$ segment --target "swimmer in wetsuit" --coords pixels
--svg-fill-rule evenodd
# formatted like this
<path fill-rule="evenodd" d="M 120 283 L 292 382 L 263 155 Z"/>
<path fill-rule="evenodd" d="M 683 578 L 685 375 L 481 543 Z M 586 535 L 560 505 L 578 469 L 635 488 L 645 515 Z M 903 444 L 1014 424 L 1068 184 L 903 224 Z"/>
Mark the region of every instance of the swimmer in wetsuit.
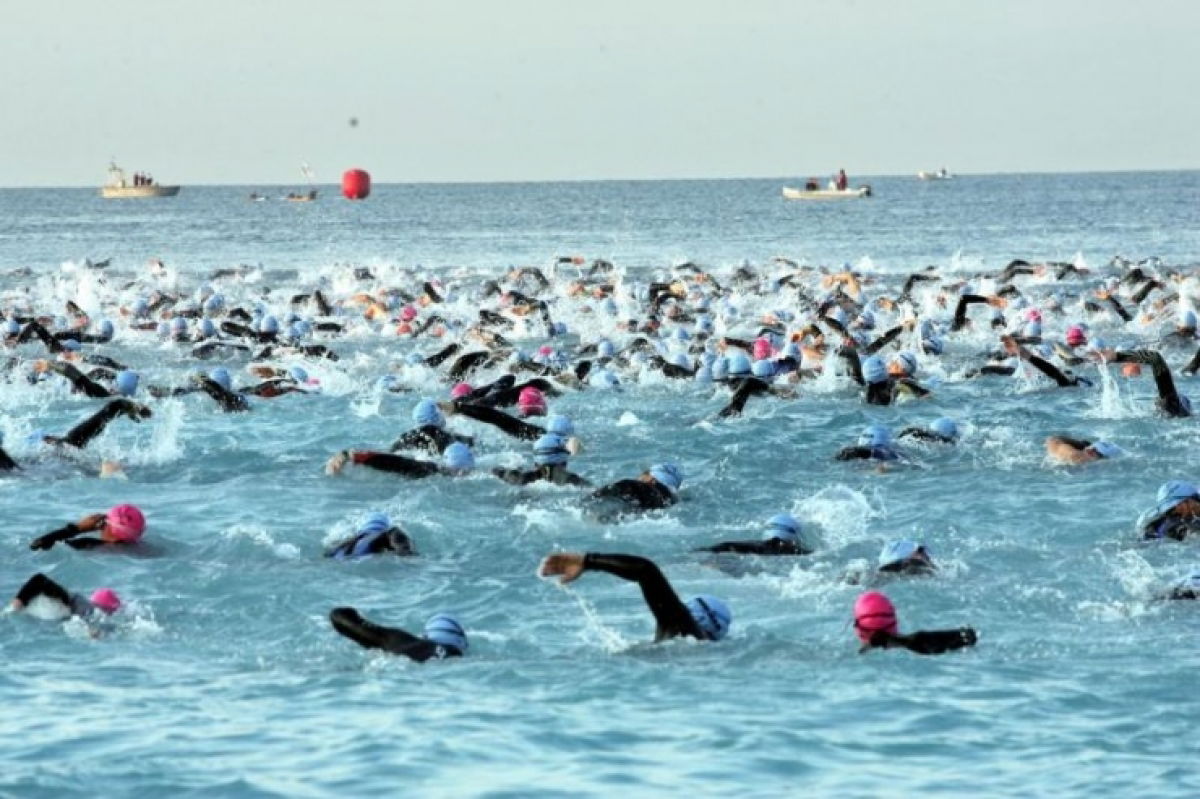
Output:
<path fill-rule="evenodd" d="M 387 515 L 380 512 L 372 512 L 354 535 L 332 546 L 324 552 L 325 557 L 339 560 L 356 559 L 383 553 L 392 553 L 398 556 L 413 556 L 417 554 L 410 538 L 402 529 L 392 524 Z"/>
<path fill-rule="evenodd" d="M 976 631 L 969 627 L 948 630 L 920 631 L 909 634 L 899 634 L 895 609 L 890 600 L 881 593 L 872 591 L 859 596 L 854 605 L 854 624 L 856 633 L 862 643 L 860 654 L 874 648 L 904 648 L 915 653 L 925 655 L 940 654 L 974 645 L 977 641 Z"/>
<path fill-rule="evenodd" d="M 534 443 L 534 460 L 535 468 L 531 470 L 505 469 L 494 469 L 492 473 L 500 479 L 512 484 L 525 485 L 539 481 L 545 481 L 558 485 L 591 486 L 590 481 L 568 470 L 567 465 L 569 457 L 578 450 L 578 440 L 547 432 Z"/>
<path fill-rule="evenodd" d="M 1184 418 L 1192 416 L 1192 405 L 1190 399 L 1177 391 L 1169 368 L 1160 353 L 1150 350 L 1117 351 L 1112 361 L 1116 363 L 1131 363 L 1151 366 L 1158 393 L 1157 408 L 1165 415 L 1172 418 Z"/>
<path fill-rule="evenodd" d="M 117 612 L 123 604 L 118 595 L 111 588 L 100 588 L 93 592 L 90 597 L 70 591 L 40 572 L 32 576 L 19 590 L 8 606 L 10 612 L 21 612 L 38 603 L 49 606 L 45 610 L 56 619 L 61 620 L 76 616 L 90 623 Z M 99 629 L 92 628 L 93 637 L 99 633 Z"/>
<path fill-rule="evenodd" d="M 366 648 L 383 650 L 392 654 L 402 655 L 416 662 L 464 656 L 469 648 L 464 628 L 454 617 L 447 614 L 438 614 L 430 618 L 425 627 L 424 637 L 415 636 L 399 628 L 391 628 L 376 624 L 362 617 L 357 610 L 351 607 L 339 607 L 330 612 L 330 621 L 336 632 Z"/>
<path fill-rule="evenodd" d="M 884 462 L 900 460 L 900 455 L 894 448 L 890 432 L 887 427 L 879 424 L 871 424 L 860 435 L 858 445 L 844 448 L 835 455 L 835 460 L 841 461 L 860 460 L 872 460 Z"/>
<path fill-rule="evenodd" d="M 883 575 L 929 576 L 935 573 L 937 569 L 925 544 L 907 539 L 896 539 L 885 544 L 878 558 L 877 573 Z"/>
<path fill-rule="evenodd" d="M 402 449 L 422 449 L 432 454 L 442 454 L 449 445 L 457 441 L 470 446 L 475 442 L 472 437 L 453 434 L 444 430 L 445 420 L 437 405 L 431 399 L 423 399 L 414 407 L 412 418 L 418 427 L 404 434 L 392 444 L 391 451 L 395 452 Z"/>
<path fill-rule="evenodd" d="M 1191 535 L 1200 534 L 1200 491 L 1194 483 L 1178 480 L 1171 480 L 1161 485 L 1156 495 L 1156 506 L 1139 520 L 1143 540 L 1156 540 L 1169 539 L 1181 541 Z"/>
<path fill-rule="evenodd" d="M 543 577 L 558 576 L 563 584 L 574 581 L 586 571 L 603 571 L 628 581 L 637 582 L 645 600 L 656 621 L 655 642 L 676 637 L 691 637 L 705 641 L 718 641 L 726 636 L 732 621 L 732 614 L 725 602 L 713 596 L 703 595 L 694 598 L 685 604 L 680 599 L 657 565 L 647 558 L 622 554 L 576 553 L 556 553 L 545 557 L 539 568 L 539 575 Z"/>
<path fill-rule="evenodd" d="M 1120 456 L 1123 452 L 1118 446 L 1106 441 L 1093 441 L 1056 435 L 1048 437 L 1044 443 L 1048 458 L 1061 464 L 1080 465 L 1103 459 L 1112 459 Z"/>
<path fill-rule="evenodd" d="M 57 543 L 64 542 L 73 549 L 89 549 L 110 545 L 124 545 L 137 543 L 144 533 L 146 523 L 143 513 L 135 505 L 123 504 L 112 507 L 107 513 L 93 513 L 74 523 L 69 523 L 58 529 L 42 535 L 31 542 L 30 549 L 36 551 L 51 549 Z M 100 532 L 100 537 L 79 538 L 84 532 Z"/>
<path fill-rule="evenodd" d="M 953 445 L 957 443 L 960 433 L 957 423 L 948 417 L 943 417 L 936 420 L 927 428 L 909 426 L 903 429 L 896 435 L 896 439 L 910 437 L 920 442 L 947 444 Z"/>
<path fill-rule="evenodd" d="M 474 457 L 469 447 L 462 442 L 454 441 L 448 446 L 443 454 L 443 464 L 411 458 L 396 454 L 371 451 L 346 450 L 336 454 L 327 462 L 325 469 L 327 475 L 338 475 L 348 463 L 360 465 L 414 479 L 418 479 L 438 475 L 455 477 L 467 474 L 475 467 Z"/>
<path fill-rule="evenodd" d="M 932 392 L 921 386 L 903 371 L 909 366 L 909 361 L 905 360 L 903 367 L 890 369 L 879 356 L 870 356 L 860 362 L 856 350 L 843 347 L 839 354 L 844 357 L 850 369 L 850 376 L 859 384 L 865 387 L 865 402 L 874 405 L 890 405 L 901 396 L 906 394 L 922 398 L 930 396 Z M 912 365 L 915 370 L 915 358 L 909 353 L 900 353 L 912 357 Z"/>
<path fill-rule="evenodd" d="M 746 554 L 770 556 L 779 555 L 808 555 L 815 551 L 815 541 L 802 527 L 799 521 L 789 514 L 780 514 L 771 517 L 767 522 L 763 540 L 728 541 L 694 550 L 700 552 Z"/>
<path fill-rule="evenodd" d="M 63 436 L 51 436 L 37 430 L 30 436 L 47 444 L 66 445 L 79 449 L 86 447 L 89 442 L 102 433 L 108 424 L 119 415 L 125 415 L 137 423 L 151 416 L 151 410 L 147 407 L 127 399 L 113 399 L 100 410 L 71 429 Z"/>
<path fill-rule="evenodd" d="M 1170 590 L 1157 598 L 1163 600 L 1200 600 L 1200 569 L 1195 569 L 1172 586 Z"/>
<path fill-rule="evenodd" d="M 612 499 L 619 500 L 632 510 L 652 510 L 665 508 L 675 503 L 684 477 L 682 470 L 674 463 L 667 462 L 650 467 L 635 479 L 624 479 L 600 488 L 590 496 L 594 499 Z"/>

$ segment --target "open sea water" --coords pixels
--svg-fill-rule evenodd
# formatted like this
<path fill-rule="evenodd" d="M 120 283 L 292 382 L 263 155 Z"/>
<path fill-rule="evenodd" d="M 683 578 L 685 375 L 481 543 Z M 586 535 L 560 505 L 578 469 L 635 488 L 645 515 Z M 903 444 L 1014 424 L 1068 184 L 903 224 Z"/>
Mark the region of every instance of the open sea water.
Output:
<path fill-rule="evenodd" d="M 600 485 L 670 457 L 686 470 L 681 502 L 669 510 L 613 525 L 590 517 L 571 488 L 509 486 L 488 476 L 410 481 L 360 468 L 328 478 L 322 464 L 343 447 L 384 448 L 411 425 L 409 412 L 420 395 L 445 398 L 446 387 L 432 370 L 403 366 L 403 354 L 439 345 L 396 339 L 389 326 L 331 343 L 343 359 L 305 364 L 323 392 L 256 402 L 251 414 L 223 414 L 203 395 L 149 401 L 155 417 L 139 425 L 120 419 L 78 459 L 45 458 L 25 438 L 36 427 L 59 433 L 99 406 L 98 401 L 6 377 L 0 385 L 0 431 L 23 471 L 0 478 L 0 592 L 10 595 L 39 569 L 75 591 L 111 585 L 127 600 L 109 635 L 92 640 L 79 625 L 0 616 L 0 796 L 264 796 L 1118 796 L 1194 797 L 1199 794 L 1200 607 L 1152 598 L 1200 560 L 1195 542 L 1142 546 L 1134 523 L 1166 478 L 1197 478 L 1198 424 L 1156 416 L 1152 380 L 1102 379 L 1091 389 L 1059 390 L 1023 377 L 961 380 L 996 342 L 988 329 L 953 337 L 942 360 L 921 360 L 933 399 L 871 408 L 845 377 L 802 383 L 795 401 L 752 399 L 742 419 L 715 420 L 728 391 L 627 374 L 623 392 L 569 391 L 551 407 L 573 417 L 586 446 L 572 467 Z M 214 270 L 246 263 L 257 268 L 220 288 L 287 313 L 286 297 L 324 282 L 335 297 L 354 289 L 350 265 L 462 280 L 575 254 L 608 259 L 634 277 L 688 258 L 720 273 L 779 255 L 815 264 L 849 264 L 886 282 L 935 263 L 946 273 L 999 270 L 1012 258 L 1076 261 L 1103 278 L 1115 253 L 1178 265 L 1200 261 L 1200 172 L 961 177 L 944 183 L 879 177 L 873 199 L 822 204 L 782 201 L 778 189 L 796 179 L 469 185 L 378 185 L 367 202 L 349 203 L 325 186 L 317 203 L 247 202 L 252 187 L 186 187 L 174 200 L 102 201 L 93 190 L 0 190 L 0 298 L 31 296 L 48 309 L 72 298 L 89 311 L 132 299 L 151 256 L 163 259 L 172 282 L 188 294 Z M 683 597 L 710 592 L 730 602 L 735 624 L 724 642 L 649 644 L 654 624 L 635 585 L 593 573 L 564 589 L 534 576 L 540 558 L 557 549 L 626 552 L 653 557 Z M 887 584 L 905 630 L 974 625 L 978 647 L 929 659 L 898 650 L 858 655 L 850 608 L 883 542 L 899 536 L 924 539 L 943 568 L 936 577 Z M 327 612 L 351 604 L 373 620 L 417 631 L 438 610 L 458 614 L 472 641 L 467 658 L 421 665 L 358 648 L 330 630 Z M 926 424 L 942 414 L 958 419 L 966 434 L 955 449 L 907 447 L 916 465 L 883 472 L 831 460 L 867 423 Z M 150 523 L 140 555 L 27 549 L 32 537 L 121 501 L 141 505 Z M 759 537 L 765 518 L 791 511 L 822 540 L 812 558 L 718 559 L 689 551 L 725 539 Z M 421 557 L 334 563 L 321 550 L 377 509 L 390 513 L 414 539 Z M 145 383 L 169 384 L 197 363 L 181 348 L 120 328 L 116 341 L 94 349 L 138 368 Z M 1081 469 L 1049 466 L 1041 442 L 1051 433 L 1112 440 L 1128 455 Z M 450 428 L 477 435 L 480 466 L 527 464 L 528 445 L 455 417 Z M 1100 319 L 1093 330 L 1116 342 L 1155 341 L 1156 330 Z M 97 479 L 99 458 L 123 460 L 128 481 Z M 393 370 L 413 394 L 380 393 L 375 378 Z M 583 341 L 595 339 L 591 318 L 561 314 Z M 1177 376 L 1181 390 L 1200 400 L 1198 378 Z M 103 272 L 82 268 L 82 259 L 113 259 Z M 1191 352 L 1164 350 L 1176 371 Z"/>

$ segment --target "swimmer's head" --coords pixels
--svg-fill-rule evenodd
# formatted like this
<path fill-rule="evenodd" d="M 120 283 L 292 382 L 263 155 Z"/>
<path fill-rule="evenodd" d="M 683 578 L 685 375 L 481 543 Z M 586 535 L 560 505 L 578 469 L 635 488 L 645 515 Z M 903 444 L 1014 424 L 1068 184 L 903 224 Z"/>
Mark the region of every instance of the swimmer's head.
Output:
<path fill-rule="evenodd" d="M 536 416 L 545 415 L 547 410 L 545 398 L 542 391 L 532 386 L 527 386 L 520 391 L 518 398 L 518 411 L 521 416 Z"/>
<path fill-rule="evenodd" d="M 443 415 L 433 400 L 425 398 L 421 400 L 414 408 L 412 412 L 412 419 L 418 426 L 431 426 L 439 428 L 443 427 L 445 423 Z"/>
<path fill-rule="evenodd" d="M 762 380 L 770 380 L 774 377 L 776 369 L 775 363 L 768 359 L 754 361 L 751 371 L 753 376 Z"/>
<path fill-rule="evenodd" d="M 430 618 L 425 625 L 425 638 L 430 641 L 439 645 L 452 647 L 464 654 L 468 648 L 468 641 L 463 626 L 456 618 L 448 614 L 440 613 Z"/>
<path fill-rule="evenodd" d="M 258 332 L 262 334 L 278 334 L 279 326 L 277 319 L 273 316 L 267 315 L 259 323 L 258 328 Z"/>
<path fill-rule="evenodd" d="M 712 382 L 714 378 L 712 366 L 702 365 L 695 371 L 693 378 L 696 383 L 707 384 Z"/>
<path fill-rule="evenodd" d="M 449 445 L 443 453 L 443 461 L 446 468 L 457 473 L 466 473 L 475 467 L 475 459 L 468 445 L 463 442 L 455 441 Z"/>
<path fill-rule="evenodd" d="M 883 546 L 878 559 L 878 569 L 886 571 L 898 571 L 906 566 L 927 567 L 932 567 L 933 563 L 927 548 L 921 543 L 908 539 L 898 539 L 889 542 Z"/>
<path fill-rule="evenodd" d="M 666 462 L 649 467 L 648 473 L 654 480 L 668 488 L 673 493 L 678 492 L 681 488 L 684 477 L 683 473 L 679 466 L 671 462 Z"/>
<path fill-rule="evenodd" d="M 129 370 L 122 370 L 116 377 L 114 383 L 117 393 L 126 397 L 130 397 L 136 394 L 139 384 L 139 376 L 136 372 Z"/>
<path fill-rule="evenodd" d="M 183 317 L 174 317 L 171 322 L 171 334 L 180 335 L 186 334 L 187 330 L 187 320 Z"/>
<path fill-rule="evenodd" d="M 224 299 L 222 295 L 218 294 L 213 294 L 204 301 L 203 310 L 205 314 L 210 316 L 218 314 L 224 307 Z"/>
<path fill-rule="evenodd" d="M 1200 502 L 1200 492 L 1195 484 L 1187 481 L 1177 480 L 1171 480 L 1161 485 L 1156 496 L 1156 506 L 1154 510 L 1154 516 L 1162 516 L 1189 502 Z"/>
<path fill-rule="evenodd" d="M 223 367 L 217 367 L 209 372 L 209 378 L 227 391 L 232 391 L 232 378 L 227 368 Z"/>
<path fill-rule="evenodd" d="M 122 602 L 116 592 L 109 588 L 100 588 L 93 592 L 90 598 L 91 604 L 106 614 L 111 615 L 117 612 L 122 607 Z"/>
<path fill-rule="evenodd" d="M 120 462 L 111 460 L 104 460 L 101 465 L 99 476 L 105 479 L 128 479 Z"/>
<path fill-rule="evenodd" d="M 875 384 L 883 382 L 888 378 L 888 371 L 883 359 L 877 356 L 871 356 L 861 361 L 861 366 L 863 378 L 868 384 Z"/>
<path fill-rule="evenodd" d="M 767 520 L 764 538 L 769 539 L 777 539 L 794 544 L 800 544 L 801 524 L 794 516 L 784 513 L 779 513 Z"/>
<path fill-rule="evenodd" d="M 912 352 L 906 351 L 902 351 L 895 356 L 888 365 L 888 373 L 897 377 L 912 377 L 916 372 L 918 364 L 916 356 Z"/>
<path fill-rule="evenodd" d="M 77 353 L 81 351 L 82 346 L 79 340 L 73 339 L 66 339 L 61 342 L 62 349 L 69 353 Z"/>
<path fill-rule="evenodd" d="M 411 305 L 406 305 L 401 308 L 400 315 L 401 322 L 412 322 L 417 316 L 417 310 Z"/>
<path fill-rule="evenodd" d="M 1124 451 L 1116 445 L 1107 441 L 1095 441 L 1088 448 L 1095 452 L 1098 457 L 1109 459 L 1119 457 Z"/>
<path fill-rule="evenodd" d="M 129 504 L 123 504 L 112 507 L 106 514 L 103 536 L 106 540 L 123 543 L 136 543 L 142 536 L 145 530 L 146 523 L 142 511 L 136 506 Z"/>
<path fill-rule="evenodd" d="M 288 373 L 288 377 L 297 383 L 307 383 L 309 379 L 309 376 L 306 370 L 302 366 L 296 365 L 289 368 Z"/>
<path fill-rule="evenodd" d="M 553 433 L 547 433 L 536 440 L 534 446 L 534 463 L 539 466 L 548 466 L 565 465 L 570 457 L 570 452 L 567 445 L 567 441 L 563 436 Z"/>
<path fill-rule="evenodd" d="M 106 319 L 101 321 L 98 328 L 101 336 L 110 338 L 114 335 L 115 329 L 112 321 Z"/>
<path fill-rule="evenodd" d="M 469 383 L 461 382 L 453 386 L 450 391 L 450 395 L 451 399 L 460 399 L 472 393 L 473 388 Z"/>
<path fill-rule="evenodd" d="M 729 354 L 726 358 L 727 373 L 729 377 L 745 377 L 750 375 L 752 371 L 752 367 L 750 359 L 744 352 L 736 351 Z"/>
<path fill-rule="evenodd" d="M 959 429 L 957 423 L 952 419 L 948 417 L 943 417 L 934 421 L 931 426 L 931 430 L 939 435 L 952 440 L 956 440 L 959 436 Z"/>
<path fill-rule="evenodd" d="M 1081 326 L 1077 325 L 1070 325 L 1065 332 L 1065 339 L 1067 344 L 1072 347 L 1081 346 L 1087 344 L 1087 337 Z"/>
<path fill-rule="evenodd" d="M 16 319 L 8 319 L 5 324 L 4 333 L 8 336 L 18 335 L 22 329 Z"/>
<path fill-rule="evenodd" d="M 890 432 L 886 426 L 879 424 L 873 424 L 865 428 L 859 437 L 859 445 L 875 449 L 888 447 L 892 441 Z"/>
<path fill-rule="evenodd" d="M 755 339 L 752 345 L 752 355 L 755 360 L 762 360 L 770 357 L 772 352 L 771 343 L 766 337 L 760 337 Z"/>
<path fill-rule="evenodd" d="M 686 606 L 697 625 L 709 640 L 716 641 L 720 640 L 726 636 L 732 622 L 732 613 L 725 601 L 710 595 L 700 595 L 687 602 Z"/>
<path fill-rule="evenodd" d="M 373 511 L 368 514 L 366 518 L 356 531 L 360 534 L 372 534 L 386 532 L 392 525 L 390 519 L 385 513 L 378 511 Z"/>
<path fill-rule="evenodd" d="M 1181 332 L 1194 332 L 1197 327 L 1197 315 L 1195 311 L 1190 309 L 1181 309 L 1177 323 L 1177 329 Z"/>
<path fill-rule="evenodd" d="M 597 351 L 598 357 L 605 358 L 612 358 L 615 354 L 615 348 L 612 341 L 606 339 L 602 339 L 597 346 Z"/>
<path fill-rule="evenodd" d="M 1135 378 L 1141 376 L 1141 365 L 1137 363 L 1125 363 L 1122 367 L 1122 376 L 1129 378 Z"/>
<path fill-rule="evenodd" d="M 202 338 L 211 338 L 217 336 L 217 328 L 211 319 L 205 318 L 200 321 L 199 326 L 199 332 Z"/>
<path fill-rule="evenodd" d="M 1027 321 L 1023 327 L 1022 332 L 1023 336 L 1030 338 L 1039 338 L 1042 334 L 1042 323 L 1039 321 Z"/>
<path fill-rule="evenodd" d="M 555 414 L 549 418 L 547 426 L 547 432 L 563 436 L 570 436 L 574 434 L 575 430 L 572 420 L 568 417 L 560 414 Z"/>
<path fill-rule="evenodd" d="M 894 635 L 898 634 L 898 622 L 894 606 L 883 593 L 872 591 L 859 596 L 854 605 L 854 624 L 857 635 L 863 643 L 869 643 L 873 634 L 880 631 Z"/>

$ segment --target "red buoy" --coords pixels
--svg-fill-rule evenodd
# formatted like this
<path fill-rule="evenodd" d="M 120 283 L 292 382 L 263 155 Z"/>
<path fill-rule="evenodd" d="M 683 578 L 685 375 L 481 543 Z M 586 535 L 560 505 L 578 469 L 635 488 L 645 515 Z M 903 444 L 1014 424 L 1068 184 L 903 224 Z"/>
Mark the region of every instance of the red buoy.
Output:
<path fill-rule="evenodd" d="M 370 192 L 370 176 L 365 170 L 357 169 L 351 169 L 344 172 L 342 180 L 342 193 L 347 199 L 354 200 L 366 199 Z"/>

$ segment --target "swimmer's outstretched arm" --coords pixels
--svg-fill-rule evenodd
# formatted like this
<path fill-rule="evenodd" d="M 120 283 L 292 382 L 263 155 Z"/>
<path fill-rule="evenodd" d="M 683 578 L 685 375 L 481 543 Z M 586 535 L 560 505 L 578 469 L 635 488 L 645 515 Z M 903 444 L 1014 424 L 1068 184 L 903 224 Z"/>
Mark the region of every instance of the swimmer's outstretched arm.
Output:
<path fill-rule="evenodd" d="M 973 628 L 964 627 L 952 630 L 920 631 L 905 635 L 894 635 L 881 630 L 873 634 L 870 643 L 865 645 L 860 649 L 860 653 L 872 648 L 904 648 L 915 653 L 925 655 L 939 654 L 975 645 L 977 641 L 977 633 Z"/>
<path fill-rule="evenodd" d="M 1151 367 L 1159 396 L 1159 403 L 1164 413 L 1173 417 L 1189 417 L 1191 413 L 1179 396 L 1168 366 L 1159 352 L 1149 350 L 1116 351 L 1113 360 L 1116 364 L 1129 362 L 1147 365 Z"/>
<path fill-rule="evenodd" d="M 110 400 L 102 409 L 74 427 L 62 438 L 62 442 L 78 448 L 83 448 L 93 439 L 100 434 L 113 419 L 123 414 L 136 421 L 151 417 L 151 411 L 148 407 L 124 398 Z"/>
<path fill-rule="evenodd" d="M 959 299 L 956 308 L 951 328 L 951 331 L 957 331 L 968 325 L 967 314 L 969 304 L 988 303 L 992 302 L 988 297 L 980 295 L 963 294 Z"/>
<path fill-rule="evenodd" d="M 560 582 L 566 583 L 575 580 L 586 571 L 603 571 L 625 580 L 637 582 L 642 591 L 643 596 L 657 623 L 656 641 L 678 636 L 692 636 L 700 639 L 704 638 L 687 608 L 654 562 L 643 557 L 621 554 L 579 553 L 555 553 L 544 559 L 539 571 L 542 576 L 560 576 Z"/>
<path fill-rule="evenodd" d="M 461 415 L 496 427 L 505 433 L 519 439 L 533 441 L 545 434 L 545 429 L 523 421 L 494 408 L 456 401 L 447 405 L 448 413 Z"/>
<path fill-rule="evenodd" d="M 438 367 L 447 359 L 458 352 L 461 348 L 461 344 L 451 343 L 432 355 L 425 358 L 424 361 L 425 365 L 434 368 Z"/>
<path fill-rule="evenodd" d="M 335 631 L 366 648 L 381 649 L 390 653 L 405 656 L 417 662 L 423 662 L 437 656 L 439 648 L 437 644 L 410 634 L 402 629 L 385 627 L 366 620 L 353 607 L 339 607 L 330 612 L 330 621 Z"/>
<path fill-rule="evenodd" d="M 347 450 L 331 460 L 330 464 L 341 458 L 336 468 L 326 470 L 334 472 L 340 471 L 341 465 L 347 462 L 412 478 L 423 478 L 439 473 L 440 469 L 438 464 L 419 460 L 389 453 Z"/>
<path fill-rule="evenodd" d="M 31 320 L 21 331 L 16 338 L 16 344 L 21 344 L 36 336 L 46 347 L 52 353 L 57 354 L 64 351 L 63 345 L 50 334 L 40 323 L 35 320 Z"/>
<path fill-rule="evenodd" d="M 250 406 L 242 396 L 232 393 L 208 377 L 203 377 L 198 380 L 201 389 L 218 403 L 224 412 L 244 412 L 250 410 Z"/>
<path fill-rule="evenodd" d="M 868 356 L 873 355 L 881 349 L 895 340 L 905 329 L 904 325 L 899 325 L 890 329 L 867 346 L 863 350 Z"/>
<path fill-rule="evenodd" d="M 1186 374 L 1195 374 L 1200 368 L 1200 348 L 1198 348 L 1195 354 L 1185 367 L 1181 370 Z"/>
<path fill-rule="evenodd" d="M 61 585 L 39 572 L 32 576 L 20 589 L 12 601 L 12 607 L 16 610 L 21 610 L 36 598 L 44 596 L 57 601 L 70 608 L 71 605 L 71 597 L 69 592 Z"/>
<path fill-rule="evenodd" d="M 105 523 L 105 514 L 92 514 L 75 523 L 69 523 L 58 529 L 42 535 L 30 542 L 30 549 L 36 551 L 50 550 L 56 543 L 64 542 L 76 549 L 88 549 L 105 544 L 101 538 L 79 538 L 83 533 L 95 531 L 101 529 Z"/>
<path fill-rule="evenodd" d="M 481 350 L 463 354 L 453 364 L 447 374 L 447 378 L 453 382 L 461 382 L 465 376 L 477 369 L 490 357 L 491 353 L 485 350 Z"/>
<path fill-rule="evenodd" d="M 2 447 L 0 447 L 0 471 L 20 470 L 20 466 L 14 461 Z"/>
<path fill-rule="evenodd" d="M 89 378 L 71 363 L 43 361 L 38 364 L 45 364 L 45 368 L 66 378 L 73 384 L 74 388 L 92 398 L 104 398 L 112 396 L 112 392 Z"/>
<path fill-rule="evenodd" d="M 743 412 L 745 404 L 752 395 L 765 393 L 769 393 L 770 388 L 768 384 L 757 378 L 745 378 L 737 388 L 729 404 L 719 412 L 718 416 L 727 417 L 739 415 Z"/>

